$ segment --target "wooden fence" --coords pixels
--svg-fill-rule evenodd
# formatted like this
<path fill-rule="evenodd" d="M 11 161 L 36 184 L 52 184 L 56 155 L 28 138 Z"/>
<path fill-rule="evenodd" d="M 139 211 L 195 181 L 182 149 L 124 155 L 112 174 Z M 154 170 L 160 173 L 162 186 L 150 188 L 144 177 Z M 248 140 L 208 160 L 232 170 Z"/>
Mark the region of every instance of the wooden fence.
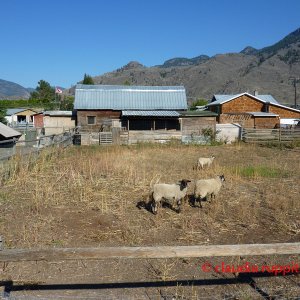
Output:
<path fill-rule="evenodd" d="M 242 131 L 242 140 L 246 142 L 254 143 L 283 142 L 290 142 L 299 140 L 300 142 L 300 129 L 294 129 L 296 128 L 288 129 L 259 129 L 247 128 L 243 128 Z"/>
<path fill-rule="evenodd" d="M 123 259 L 150 258 L 190 258 L 228 256 L 248 256 L 267 255 L 300 254 L 300 243 L 276 243 L 274 244 L 251 244 L 229 245 L 190 246 L 165 246 L 143 247 L 112 247 L 90 248 L 61 248 L 39 249 L 10 249 L 0 250 L 0 262 L 37 261 L 51 261 L 74 260 L 89 260 L 123 258 Z"/>

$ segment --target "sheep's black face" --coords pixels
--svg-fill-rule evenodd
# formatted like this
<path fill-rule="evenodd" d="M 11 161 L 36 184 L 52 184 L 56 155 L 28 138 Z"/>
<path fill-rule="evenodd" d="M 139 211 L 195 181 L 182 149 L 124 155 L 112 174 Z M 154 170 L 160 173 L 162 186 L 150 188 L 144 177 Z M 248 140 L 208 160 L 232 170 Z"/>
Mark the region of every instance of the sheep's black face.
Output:
<path fill-rule="evenodd" d="M 181 179 L 180 186 L 180 190 L 182 190 L 186 188 L 188 184 L 189 183 L 192 181 L 184 179 L 182 181 Z"/>
<path fill-rule="evenodd" d="M 224 175 L 221 175 L 219 176 L 221 181 L 224 182 L 225 180 L 225 179 Z"/>

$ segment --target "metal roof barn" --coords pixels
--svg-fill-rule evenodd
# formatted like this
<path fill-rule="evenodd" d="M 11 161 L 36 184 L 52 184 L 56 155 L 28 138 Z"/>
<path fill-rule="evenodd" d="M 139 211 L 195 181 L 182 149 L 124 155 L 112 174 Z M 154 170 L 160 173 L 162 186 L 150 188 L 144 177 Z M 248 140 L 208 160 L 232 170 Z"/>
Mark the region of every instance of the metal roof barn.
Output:
<path fill-rule="evenodd" d="M 186 92 L 184 86 L 122 86 L 100 85 L 89 85 L 77 84 L 75 92 L 75 96 L 74 109 L 79 110 L 93 110 L 97 109 L 124 110 L 187 110 L 187 105 Z"/>

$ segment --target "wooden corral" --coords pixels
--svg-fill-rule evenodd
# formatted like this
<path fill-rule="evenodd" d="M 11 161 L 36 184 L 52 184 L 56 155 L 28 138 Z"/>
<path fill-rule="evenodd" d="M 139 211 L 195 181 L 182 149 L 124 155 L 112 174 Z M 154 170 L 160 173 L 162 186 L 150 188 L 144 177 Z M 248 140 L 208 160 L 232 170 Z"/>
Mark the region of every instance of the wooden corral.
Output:
<path fill-rule="evenodd" d="M 300 129 L 262 129 L 244 128 L 242 131 L 242 140 L 246 142 L 259 143 L 280 142 L 290 142 L 300 140 Z"/>

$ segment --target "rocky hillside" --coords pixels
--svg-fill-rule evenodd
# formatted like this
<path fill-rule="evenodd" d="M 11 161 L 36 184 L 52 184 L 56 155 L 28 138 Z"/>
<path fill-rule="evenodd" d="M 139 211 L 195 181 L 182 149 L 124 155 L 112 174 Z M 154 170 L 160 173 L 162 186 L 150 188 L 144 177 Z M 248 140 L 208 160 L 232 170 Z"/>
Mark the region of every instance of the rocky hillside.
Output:
<path fill-rule="evenodd" d="M 220 54 L 210 57 L 203 55 L 193 58 L 175 58 L 168 60 L 161 65 L 150 67 L 146 67 L 138 62 L 131 62 L 125 66 L 115 71 L 94 77 L 95 84 L 120 84 L 143 85 L 184 85 L 187 91 L 190 101 L 199 98 L 211 99 L 214 94 L 227 94 L 243 92 L 248 92 L 252 93 L 255 90 L 262 94 L 271 94 L 280 102 L 286 104 L 294 104 L 294 88 L 292 84 L 291 77 L 300 77 L 300 28 L 299 28 L 275 44 L 271 46 L 260 49 L 256 49 L 252 47 L 247 47 L 239 53 L 234 53 Z M 297 103 L 300 104 L 300 96 Z"/>
<path fill-rule="evenodd" d="M 20 85 L 13 82 L 8 81 L 0 79 L 0 99 L 8 99 L 6 100 L 15 99 L 28 99 L 30 95 L 30 92 L 25 88 Z"/>

